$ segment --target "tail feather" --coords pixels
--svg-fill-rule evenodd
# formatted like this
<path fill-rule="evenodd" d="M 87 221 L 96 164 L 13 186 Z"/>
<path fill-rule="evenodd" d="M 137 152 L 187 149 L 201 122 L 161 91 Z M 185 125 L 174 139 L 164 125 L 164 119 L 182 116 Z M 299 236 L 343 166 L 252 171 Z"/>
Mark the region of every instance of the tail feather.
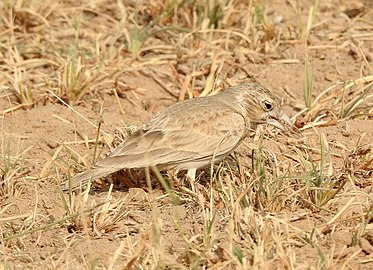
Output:
<path fill-rule="evenodd" d="M 119 170 L 116 168 L 99 167 L 95 167 L 93 168 L 85 171 L 74 176 L 71 180 L 66 182 L 64 187 L 63 190 L 65 191 L 70 190 L 70 186 L 72 191 L 78 190 L 81 187 L 85 187 L 89 182 L 99 178 L 105 177 L 106 176 Z"/>

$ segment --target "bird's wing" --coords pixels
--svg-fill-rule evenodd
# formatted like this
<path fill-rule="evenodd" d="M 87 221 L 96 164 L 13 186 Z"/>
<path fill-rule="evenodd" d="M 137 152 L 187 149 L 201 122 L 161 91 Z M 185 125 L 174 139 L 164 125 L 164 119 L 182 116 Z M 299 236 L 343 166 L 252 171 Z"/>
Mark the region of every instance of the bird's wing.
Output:
<path fill-rule="evenodd" d="M 154 165 L 165 166 L 206 159 L 212 159 L 213 156 L 218 157 L 226 155 L 232 151 L 240 142 L 245 137 L 247 129 L 245 120 L 240 114 L 233 112 L 228 108 L 221 108 L 218 110 L 202 110 L 193 113 L 193 116 L 189 115 L 165 116 L 163 120 L 162 115 L 154 121 L 150 123 L 147 130 L 141 130 L 132 136 L 119 146 L 106 158 L 97 163 L 97 167 L 104 167 L 118 170 L 126 168 L 140 168 Z"/>

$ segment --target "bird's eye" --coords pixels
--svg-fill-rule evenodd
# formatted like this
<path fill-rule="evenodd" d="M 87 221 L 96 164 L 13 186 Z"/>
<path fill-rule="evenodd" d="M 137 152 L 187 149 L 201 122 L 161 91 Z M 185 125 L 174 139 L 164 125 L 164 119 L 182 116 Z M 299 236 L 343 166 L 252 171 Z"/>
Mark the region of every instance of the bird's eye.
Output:
<path fill-rule="evenodd" d="M 273 107 L 272 103 L 266 100 L 265 99 L 262 103 L 262 106 L 265 111 L 270 111 L 274 108 Z"/>

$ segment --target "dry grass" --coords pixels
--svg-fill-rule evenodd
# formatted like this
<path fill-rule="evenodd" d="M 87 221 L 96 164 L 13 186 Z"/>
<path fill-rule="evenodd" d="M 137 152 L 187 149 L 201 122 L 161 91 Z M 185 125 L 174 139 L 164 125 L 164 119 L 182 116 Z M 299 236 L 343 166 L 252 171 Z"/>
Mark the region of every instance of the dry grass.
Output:
<path fill-rule="evenodd" d="M 372 267 L 373 259 L 372 195 L 373 147 L 372 126 L 356 134 L 357 120 L 373 120 L 372 22 L 372 10 L 347 6 L 347 1 L 314 1 L 308 4 L 296 0 L 288 2 L 285 13 L 269 1 L 170 1 L 37 1 L 5 0 L 0 3 L 0 98 L 2 123 L 1 127 L 0 188 L 0 268 L 13 269 L 19 266 L 39 268 L 144 269 L 340 269 Z M 304 93 L 297 93 L 285 89 L 290 101 L 285 102 L 293 111 L 296 124 L 302 132 L 301 137 L 287 137 L 263 126 L 247 141 L 239 152 L 217 167 L 200 172 L 198 183 L 188 183 L 182 174 L 152 173 L 153 177 L 139 180 L 141 188 L 121 189 L 103 182 L 98 189 L 93 187 L 79 195 L 61 192 L 59 184 L 70 175 L 90 166 L 105 148 L 111 148 L 112 137 L 104 120 L 107 100 L 113 100 L 121 115 L 116 122 L 119 127 L 121 119 L 126 126 L 119 136 L 124 138 L 132 129 L 127 105 L 141 115 L 144 97 L 148 93 L 156 102 L 166 99 L 176 101 L 210 94 L 249 78 L 258 78 L 267 70 L 280 65 L 283 77 L 292 64 L 304 74 Z M 69 115 L 55 117 L 55 122 L 67 124 L 74 134 L 67 132 L 65 139 L 48 146 L 48 153 L 44 155 L 43 140 L 31 146 L 23 146 L 22 129 L 12 129 L 8 119 L 16 123 L 22 110 L 36 110 L 47 104 L 65 104 L 77 111 L 87 108 L 98 111 L 96 120 L 82 114 L 94 127 L 92 133 L 72 120 Z M 335 79 L 317 90 L 323 73 L 317 69 L 330 54 L 336 54 L 345 60 L 334 59 L 333 68 Z M 353 57 L 354 77 L 347 76 L 341 63 Z M 152 80 L 152 90 L 146 87 L 146 79 Z M 291 85 L 292 90 L 303 84 Z"/>

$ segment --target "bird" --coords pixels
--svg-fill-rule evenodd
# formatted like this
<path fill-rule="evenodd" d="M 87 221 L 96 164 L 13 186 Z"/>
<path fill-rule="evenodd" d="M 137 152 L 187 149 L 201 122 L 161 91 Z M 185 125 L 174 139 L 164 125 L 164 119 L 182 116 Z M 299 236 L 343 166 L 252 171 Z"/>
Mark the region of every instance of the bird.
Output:
<path fill-rule="evenodd" d="M 195 179 L 196 170 L 222 161 L 225 157 L 233 152 L 248 134 L 261 124 L 269 124 L 285 132 L 296 130 L 290 118 L 281 108 L 281 100 L 269 90 L 257 82 L 246 82 L 226 89 L 215 95 L 195 98 L 175 103 L 159 113 L 148 123 L 127 138 L 106 157 L 98 162 L 91 168 L 73 177 L 65 185 L 65 190 L 75 190 L 83 188 L 90 182 L 124 169 L 141 169 L 155 166 L 160 170 L 174 169 L 187 171 L 187 177 Z"/>

